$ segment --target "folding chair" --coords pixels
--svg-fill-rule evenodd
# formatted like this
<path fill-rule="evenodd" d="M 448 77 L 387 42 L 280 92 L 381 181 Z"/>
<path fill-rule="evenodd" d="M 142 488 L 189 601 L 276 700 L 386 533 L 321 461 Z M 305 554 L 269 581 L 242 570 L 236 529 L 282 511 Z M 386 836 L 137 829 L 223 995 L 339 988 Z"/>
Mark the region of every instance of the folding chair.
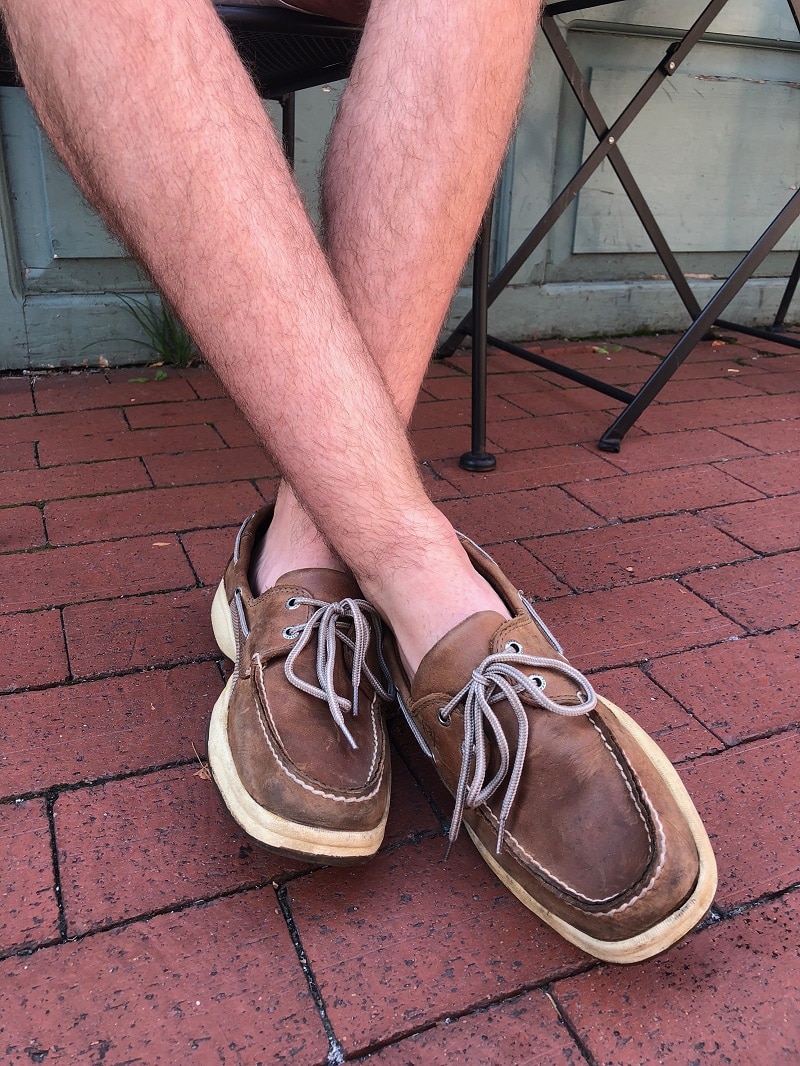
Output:
<path fill-rule="evenodd" d="M 262 98 L 278 101 L 282 109 L 282 133 L 284 149 L 290 164 L 294 164 L 295 128 L 295 92 L 345 78 L 349 75 L 362 32 L 360 24 L 342 22 L 286 7 L 278 0 L 263 0 L 263 4 L 214 4 Z M 0 20 L 0 86 L 17 86 L 21 84 Z M 357 10 L 361 5 L 352 2 L 339 4 L 342 10 Z"/>
<path fill-rule="evenodd" d="M 493 204 L 488 205 L 473 259 L 473 307 L 440 348 L 440 358 L 453 353 L 467 335 L 472 337 L 472 422 L 471 449 L 462 456 L 461 465 L 468 470 L 488 470 L 496 466 L 496 458 L 486 450 L 486 357 L 489 344 L 623 402 L 625 408 L 598 440 L 599 449 L 618 453 L 622 438 L 711 327 L 716 326 L 759 337 L 774 338 L 774 333 L 727 321 L 722 316 L 727 306 L 800 214 L 800 191 L 795 193 L 709 301 L 701 308 L 619 149 L 618 141 L 664 81 L 675 73 L 729 0 L 710 0 L 687 32 L 668 46 L 666 53 L 613 123 L 607 125 L 556 22 L 556 15 L 606 6 L 614 0 L 561 0 L 545 5 L 541 27 L 598 143 L 513 255 L 490 282 L 489 275 L 489 247 Z M 633 394 L 488 334 L 487 310 L 520 269 L 606 158 L 613 168 L 692 321 L 690 326 L 642 387 Z M 771 330 L 781 327 L 800 278 L 800 259 L 798 255 Z M 787 0 L 795 23 L 800 33 L 800 8 L 797 0 Z M 781 342 L 800 348 L 800 341 L 781 334 Z"/>

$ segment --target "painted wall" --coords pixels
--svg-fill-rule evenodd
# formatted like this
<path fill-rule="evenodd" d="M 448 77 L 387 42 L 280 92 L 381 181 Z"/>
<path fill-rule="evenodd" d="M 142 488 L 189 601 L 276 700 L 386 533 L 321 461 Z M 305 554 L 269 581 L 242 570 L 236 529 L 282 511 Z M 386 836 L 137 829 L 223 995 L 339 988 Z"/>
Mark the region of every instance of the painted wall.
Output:
<path fill-rule="evenodd" d="M 732 0 L 684 65 L 664 85 L 620 141 L 620 147 L 702 304 L 800 183 L 800 41 L 786 0 Z M 147 293 L 147 281 L 91 211 L 55 159 L 21 90 L 0 88 L 0 211 L 5 255 L 0 257 L 0 368 L 128 362 L 145 357 L 132 322 L 117 294 Z M 605 162 L 492 311 L 492 331 L 509 338 L 677 328 L 687 317 L 609 165 Z M 535 54 L 526 104 L 503 177 L 495 233 L 495 262 L 512 252 L 596 143 L 542 38 Z M 572 50 L 607 120 L 612 120 L 665 52 L 674 28 L 687 27 L 702 7 L 699 0 L 615 4 L 562 19 Z M 320 155 L 342 85 L 304 91 L 298 100 L 298 177 L 314 214 Z M 730 314 L 748 322 L 768 322 L 800 246 L 800 225 L 793 228 L 740 296 Z M 453 319 L 468 307 L 469 291 L 465 286 L 454 301 Z M 800 319 L 800 304 L 789 316 Z"/>

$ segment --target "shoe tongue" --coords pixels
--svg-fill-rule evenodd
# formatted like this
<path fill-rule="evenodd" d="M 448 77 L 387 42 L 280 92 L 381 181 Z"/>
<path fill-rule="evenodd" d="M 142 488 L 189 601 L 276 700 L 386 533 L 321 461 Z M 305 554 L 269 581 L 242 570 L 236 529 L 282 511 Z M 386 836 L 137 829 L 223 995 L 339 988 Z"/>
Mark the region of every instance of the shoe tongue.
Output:
<path fill-rule="evenodd" d="M 455 694 L 467 684 L 475 668 L 494 651 L 493 643 L 499 628 L 507 621 L 498 612 L 484 611 L 470 616 L 445 635 L 425 656 L 420 664 L 412 684 L 412 700 L 415 701 L 433 693 Z"/>
<path fill-rule="evenodd" d="M 310 598 L 332 603 L 347 598 L 363 598 L 360 589 L 352 576 L 337 570 L 318 568 L 305 568 L 291 571 L 283 575 L 276 583 L 275 588 L 285 587 L 295 589 L 300 588 L 306 591 Z"/>

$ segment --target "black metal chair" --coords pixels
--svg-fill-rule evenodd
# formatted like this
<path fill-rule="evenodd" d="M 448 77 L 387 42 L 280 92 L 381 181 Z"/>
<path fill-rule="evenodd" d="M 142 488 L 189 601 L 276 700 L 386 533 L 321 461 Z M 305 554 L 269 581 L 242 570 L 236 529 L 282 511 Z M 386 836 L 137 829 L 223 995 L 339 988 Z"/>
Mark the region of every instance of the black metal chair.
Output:
<path fill-rule="evenodd" d="M 282 7 L 216 4 L 217 11 L 230 33 L 236 48 L 251 76 L 260 95 L 265 99 L 277 100 L 281 104 L 283 124 L 282 129 L 284 150 L 290 163 L 294 165 L 295 125 L 295 93 L 300 90 L 344 79 L 349 75 L 361 36 L 362 28 L 317 15 L 308 14 Z"/>
<path fill-rule="evenodd" d="M 486 213 L 474 256 L 472 309 L 438 350 L 441 358 L 453 353 L 468 335 L 472 337 L 472 448 L 461 457 L 461 465 L 468 470 L 490 470 L 497 462 L 486 448 L 486 353 L 489 344 L 614 398 L 626 406 L 597 442 L 600 450 L 619 452 L 622 438 L 712 326 L 775 340 L 775 330 L 781 327 L 800 277 L 800 255 L 791 273 L 771 330 L 756 329 L 722 319 L 725 309 L 800 214 L 800 191 L 796 192 L 706 305 L 701 308 L 623 157 L 617 142 L 663 82 L 674 74 L 729 0 L 710 0 L 685 35 L 670 44 L 663 57 L 610 127 L 605 121 L 555 20 L 561 14 L 606 6 L 615 0 L 561 0 L 545 5 L 541 28 L 598 142 L 579 169 L 494 279 L 489 280 L 489 241 L 491 232 L 492 204 Z M 693 322 L 644 385 L 633 394 L 488 334 L 488 309 L 521 268 L 594 173 L 607 157 Z M 798 0 L 787 0 L 795 23 L 800 33 L 800 5 Z M 800 349 L 800 340 L 781 333 L 780 341 Z"/>
<path fill-rule="evenodd" d="M 294 95 L 297 91 L 345 78 L 349 75 L 361 35 L 362 27 L 280 6 L 216 4 L 216 8 L 232 39 L 262 98 L 279 101 L 282 108 L 284 149 L 291 164 L 294 160 Z M 0 86 L 17 86 L 21 84 L 11 52 L 0 21 Z"/>

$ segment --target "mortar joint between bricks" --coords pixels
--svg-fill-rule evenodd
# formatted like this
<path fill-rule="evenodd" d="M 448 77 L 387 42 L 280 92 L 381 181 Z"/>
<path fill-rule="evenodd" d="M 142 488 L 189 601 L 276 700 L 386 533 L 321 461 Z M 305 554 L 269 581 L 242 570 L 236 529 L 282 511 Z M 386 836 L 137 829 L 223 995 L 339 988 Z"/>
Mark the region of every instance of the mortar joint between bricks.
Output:
<path fill-rule="evenodd" d="M 327 1066 L 338 1066 L 345 1062 L 345 1052 L 334 1031 L 319 987 L 309 960 L 302 943 L 301 937 L 293 916 L 286 886 L 274 886 L 280 909 L 298 958 L 299 963 L 328 1040 L 329 1049 L 326 1061 Z"/>
<path fill-rule="evenodd" d="M 54 810 L 56 802 L 60 793 L 58 789 L 50 789 L 45 794 L 45 802 L 48 824 L 50 832 L 52 870 L 53 870 L 54 888 L 58 911 L 59 934 L 62 942 L 68 940 L 68 929 L 63 897 L 56 831 Z"/>

